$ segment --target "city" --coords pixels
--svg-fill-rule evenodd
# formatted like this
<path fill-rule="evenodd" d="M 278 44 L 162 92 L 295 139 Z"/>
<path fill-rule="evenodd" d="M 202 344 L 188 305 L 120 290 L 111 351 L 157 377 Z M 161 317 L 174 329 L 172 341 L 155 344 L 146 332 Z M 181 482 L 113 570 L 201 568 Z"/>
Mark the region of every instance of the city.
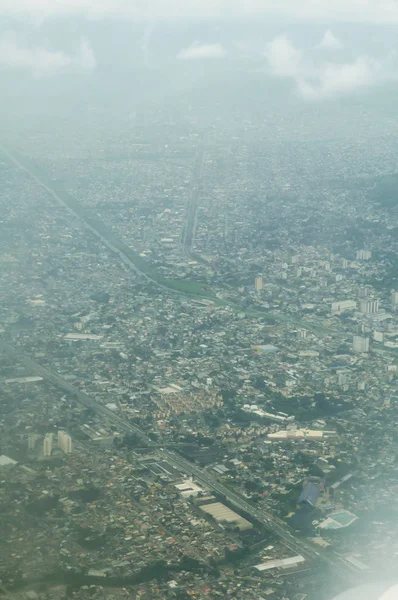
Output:
<path fill-rule="evenodd" d="M 398 204 L 396 190 L 396 142 L 391 123 L 372 96 L 347 102 L 343 106 L 270 103 L 266 110 L 235 98 L 221 107 L 221 91 L 206 101 L 183 88 L 167 101 L 161 97 L 101 110 L 87 105 L 79 115 L 66 106 L 54 120 L 13 113 L 1 122 L 0 159 L 0 500 L 1 506 L 0 597 L 13 600 L 146 598 L 169 599 L 329 600 L 350 587 L 394 576 L 398 552 L 396 495 L 398 482 Z"/>

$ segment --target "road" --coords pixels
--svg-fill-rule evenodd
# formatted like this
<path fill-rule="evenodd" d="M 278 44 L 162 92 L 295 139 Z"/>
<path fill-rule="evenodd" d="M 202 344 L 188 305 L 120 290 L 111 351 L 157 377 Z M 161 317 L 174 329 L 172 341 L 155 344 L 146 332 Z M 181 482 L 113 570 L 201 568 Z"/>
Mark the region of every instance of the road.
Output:
<path fill-rule="evenodd" d="M 97 219 L 89 216 L 84 207 L 80 206 L 79 202 L 66 192 L 62 195 L 52 188 L 37 175 L 6 149 L 0 145 L 0 149 L 7 158 L 17 167 L 26 173 L 42 188 L 47 192 L 72 215 L 78 218 L 89 231 L 98 238 L 105 246 L 119 257 L 122 261 L 148 281 L 152 282 L 158 287 L 176 293 L 183 294 L 183 292 L 178 292 L 170 288 L 139 268 L 134 259 L 132 251 L 125 243 L 120 240 Z"/>
<path fill-rule="evenodd" d="M 185 223 L 182 239 L 182 243 L 184 251 L 187 256 L 190 256 L 194 240 L 197 223 L 197 216 L 200 192 L 200 184 L 202 175 L 204 160 L 204 155 L 203 140 L 197 152 L 192 179 L 191 192 L 186 214 Z"/>
<path fill-rule="evenodd" d="M 239 510 L 246 512 L 253 520 L 258 522 L 280 537 L 286 545 L 294 552 L 300 554 L 310 561 L 318 559 L 327 564 L 335 573 L 338 578 L 350 584 L 357 584 L 359 577 L 359 571 L 335 552 L 329 553 L 317 549 L 305 539 L 295 537 L 283 521 L 268 511 L 254 507 L 244 497 L 228 488 L 217 480 L 214 476 L 190 462 L 171 450 L 162 449 L 162 457 L 187 475 L 193 475 L 196 481 L 206 489 L 224 497 L 228 502 Z M 13 356 L 17 362 L 24 365 L 32 374 L 41 376 L 54 385 L 72 394 L 79 403 L 88 408 L 92 408 L 98 415 L 117 426 L 120 431 L 135 434 L 147 444 L 151 446 L 153 442 L 144 431 L 134 424 L 126 421 L 121 417 L 72 385 L 56 373 L 40 365 L 30 358 L 19 351 L 4 345 L 0 346 L 0 354 L 7 356 Z"/>
<path fill-rule="evenodd" d="M 51 186 L 51 182 L 46 182 L 29 167 L 0 144 L 0 151 L 17 167 L 29 175 L 34 181 L 71 214 L 75 217 L 110 250 L 118 256 L 122 262 L 139 274 L 146 280 L 152 283 L 161 289 L 180 296 L 211 299 L 208 294 L 192 293 L 177 289 L 172 284 L 168 284 L 167 280 L 161 281 L 157 277 L 141 267 L 137 260 L 143 261 L 131 249 L 99 220 L 90 213 L 70 194 L 64 191 L 60 193 L 55 190 L 55 185 Z M 246 309 L 233 302 L 214 297 L 218 305 L 228 306 L 238 311 L 267 319 L 274 319 L 279 322 L 301 327 L 315 333 L 340 337 L 347 337 L 343 332 L 312 324 L 308 321 L 281 314 L 273 313 L 252 308 Z M 203 164 L 203 149 L 198 150 L 198 155 L 195 165 L 192 194 L 196 195 L 194 189 L 198 188 L 200 176 Z M 187 224 L 182 243 L 192 244 L 196 222 L 196 218 L 190 220 L 192 225 L 192 234 L 187 234 L 188 224 Z M 197 203 L 197 196 L 193 204 Z M 193 211 L 196 215 L 197 208 Z"/>
<path fill-rule="evenodd" d="M 199 483 L 205 487 L 225 497 L 231 504 L 244 511 L 254 519 L 277 534 L 292 551 L 300 553 L 308 559 L 320 558 L 336 570 L 336 574 L 350 582 L 355 583 L 358 571 L 337 554 L 327 554 L 316 551 L 311 544 L 304 540 L 295 538 L 285 523 L 270 513 L 253 507 L 246 499 L 223 485 L 214 477 L 170 450 L 165 449 L 162 454 L 174 465 L 187 474 L 193 474 Z M 184 296 L 189 295 L 184 292 L 171 289 L 141 270 L 136 264 L 128 246 L 118 239 L 97 220 L 90 217 L 74 198 L 67 194 L 67 201 L 20 161 L 9 152 L 3 148 L 4 153 L 12 163 L 27 173 L 58 202 L 65 207 L 67 211 L 76 217 L 113 252 L 117 254 L 123 262 L 159 287 Z M 64 390 L 70 392 L 82 405 L 92 408 L 100 415 L 117 426 L 121 431 L 134 433 L 148 445 L 153 445 L 150 439 L 139 427 L 127 422 L 94 399 L 75 388 L 60 376 L 36 363 L 28 357 L 22 355 L 18 352 L 14 352 L 15 357 L 34 373 L 42 376 L 47 380 Z M 203 158 L 199 156 L 195 171 L 197 179 L 202 167 Z M 224 304 L 241 311 L 239 306 L 226 302 Z M 310 330 L 309 323 L 300 322 L 301 326 Z M 10 348 L 3 348 L 5 354 L 10 355 Z M 281 320 L 290 320 L 284 315 Z M 260 311 L 254 311 L 260 316 Z"/>

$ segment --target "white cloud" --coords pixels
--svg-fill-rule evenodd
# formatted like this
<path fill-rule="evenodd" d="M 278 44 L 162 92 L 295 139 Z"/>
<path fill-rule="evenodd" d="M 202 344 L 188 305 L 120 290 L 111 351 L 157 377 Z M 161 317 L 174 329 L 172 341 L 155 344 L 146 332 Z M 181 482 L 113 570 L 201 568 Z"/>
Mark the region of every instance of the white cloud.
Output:
<path fill-rule="evenodd" d="M 337 38 L 336 38 L 330 30 L 327 30 L 324 35 L 319 45 L 318 46 L 319 48 L 330 49 L 340 49 L 343 47 L 343 43 Z"/>
<path fill-rule="evenodd" d="M 82 39 L 78 54 L 75 56 L 69 55 L 63 52 L 51 51 L 41 47 L 29 47 L 20 43 L 16 34 L 14 31 L 9 31 L 0 38 L 0 68 L 25 69 L 30 69 L 34 76 L 39 77 L 52 74 L 67 67 L 74 65 L 84 69 L 93 69 L 96 65 L 95 56 L 87 40 Z"/>
<path fill-rule="evenodd" d="M 129 17 L 135 19 L 155 19 L 197 17 L 201 18 L 222 17 L 236 17 L 266 15 L 284 15 L 290 18 L 330 20 L 376 23 L 398 23 L 398 3 L 394 0 L 278 0 L 207 0 L 42 0 L 0 0 L 0 14 L 18 14 L 23 16 L 30 15 L 41 17 L 59 15 L 82 14 L 92 17 L 99 17 L 107 15 L 115 15 Z"/>
<path fill-rule="evenodd" d="M 145 28 L 142 37 L 140 45 L 140 49 L 146 65 L 149 59 L 150 47 L 151 42 L 155 27 L 154 23 L 150 22 Z"/>
<path fill-rule="evenodd" d="M 301 51 L 295 48 L 288 38 L 285 36 L 281 36 L 276 38 L 266 46 L 266 57 L 272 72 L 276 75 L 282 77 L 294 77 L 301 71 L 303 59 Z"/>
<path fill-rule="evenodd" d="M 375 85 L 383 81 L 385 77 L 380 63 L 365 56 L 363 56 L 350 63 L 336 64 L 326 64 L 318 70 L 316 82 L 312 82 L 306 79 L 298 80 L 298 89 L 303 97 L 310 100 L 315 100 L 352 93 L 358 89 Z"/>
<path fill-rule="evenodd" d="M 366 56 L 361 56 L 350 62 L 341 63 L 323 62 L 316 61 L 313 52 L 304 52 L 296 48 L 286 36 L 276 38 L 267 45 L 265 54 L 271 73 L 276 76 L 292 80 L 298 93 L 306 100 L 318 100 L 351 93 L 358 89 L 375 85 L 390 78 L 390 74 L 385 65 L 380 62 Z"/>
<path fill-rule="evenodd" d="M 80 45 L 80 51 L 78 55 L 74 60 L 75 64 L 83 69 L 94 69 L 96 66 L 96 58 L 94 52 L 86 38 L 82 38 Z"/>
<path fill-rule="evenodd" d="M 187 48 L 183 49 L 178 53 L 177 58 L 180 59 L 189 60 L 206 59 L 223 58 L 226 56 L 227 52 L 225 48 L 220 44 L 218 43 L 212 44 L 200 44 L 196 42 Z"/>

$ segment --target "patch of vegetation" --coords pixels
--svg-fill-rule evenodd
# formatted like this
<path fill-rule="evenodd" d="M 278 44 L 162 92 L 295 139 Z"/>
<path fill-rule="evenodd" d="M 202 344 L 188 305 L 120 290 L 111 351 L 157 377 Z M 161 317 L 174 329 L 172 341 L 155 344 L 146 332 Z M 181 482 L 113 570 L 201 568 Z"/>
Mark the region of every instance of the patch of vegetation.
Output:
<path fill-rule="evenodd" d="M 379 177 L 376 181 L 375 186 L 371 192 L 371 199 L 385 208 L 389 209 L 398 206 L 398 174 L 393 174 L 385 176 Z"/>
<path fill-rule="evenodd" d="M 86 503 L 90 503 L 100 498 L 101 494 L 101 490 L 93 486 L 85 488 L 76 490 L 69 493 L 69 498 L 76 500 Z"/>
<path fill-rule="evenodd" d="M 33 502 L 26 507 L 26 511 L 30 514 L 36 517 L 42 517 L 54 509 L 58 508 L 59 502 L 59 495 L 55 495 L 53 496 L 47 496 L 39 499 Z"/>
<path fill-rule="evenodd" d="M 201 294 L 205 290 L 207 286 L 206 284 L 188 280 L 164 279 L 166 280 L 159 280 L 159 282 L 172 289 L 183 292 L 191 294 L 196 294 L 194 295 Z"/>

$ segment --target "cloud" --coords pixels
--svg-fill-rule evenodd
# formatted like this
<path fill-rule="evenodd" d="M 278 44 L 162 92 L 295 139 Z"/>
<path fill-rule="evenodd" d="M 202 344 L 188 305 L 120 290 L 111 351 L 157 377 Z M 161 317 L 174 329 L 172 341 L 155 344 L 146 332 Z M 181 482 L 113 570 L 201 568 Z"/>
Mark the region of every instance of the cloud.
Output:
<path fill-rule="evenodd" d="M 352 93 L 356 90 L 378 84 L 390 78 L 390 74 L 383 63 L 366 56 L 360 56 L 350 62 L 318 62 L 312 52 L 304 52 L 296 48 L 286 36 L 281 36 L 276 38 L 267 45 L 265 54 L 271 73 L 278 77 L 290 79 L 295 85 L 296 90 L 302 98 L 313 101 Z"/>
<path fill-rule="evenodd" d="M 286 36 L 279 36 L 267 45 L 266 52 L 266 57 L 270 66 L 272 73 L 280 77 L 290 77 L 295 78 L 302 69 L 303 58 L 300 50 L 296 49 Z"/>
<path fill-rule="evenodd" d="M 343 48 L 343 43 L 337 38 L 336 38 L 330 30 L 327 30 L 318 46 L 319 48 L 330 49 L 339 49 Z"/>
<path fill-rule="evenodd" d="M 309 100 L 317 100 L 351 93 L 361 88 L 368 87 L 375 85 L 384 80 L 381 63 L 365 56 L 356 58 L 355 62 L 339 64 L 327 64 L 320 68 L 317 74 L 317 78 L 315 82 L 311 82 L 305 79 L 298 80 L 298 88 L 302 96 Z"/>
<path fill-rule="evenodd" d="M 85 69 L 93 69 L 96 65 L 94 53 L 86 39 L 81 40 L 79 51 L 75 56 L 69 55 L 63 52 L 55 51 L 50 51 L 41 47 L 29 47 L 20 43 L 18 39 L 17 34 L 13 31 L 8 31 L 0 39 L 0 68 L 19 69 L 27 69 L 31 71 L 35 77 L 39 77 L 53 74 L 58 71 L 70 66 L 75 66 Z"/>
<path fill-rule="evenodd" d="M 5 14 L 40 17 L 78 14 L 90 17 L 117 16 L 135 19 L 200 18 L 234 17 L 239 18 L 249 16 L 274 15 L 302 19 L 335 20 L 353 22 L 383 23 L 385 24 L 398 23 L 398 3 L 394 0 L 277 0 L 206 0 L 40 0 L 0 0 L 0 15 Z"/>
<path fill-rule="evenodd" d="M 212 44 L 200 44 L 196 42 L 187 48 L 183 49 L 178 53 L 177 58 L 180 59 L 189 60 L 206 59 L 223 58 L 226 56 L 227 52 L 225 48 L 220 44 L 218 43 Z"/>
<path fill-rule="evenodd" d="M 80 43 L 80 49 L 79 53 L 75 59 L 74 62 L 77 66 L 81 68 L 90 70 L 95 68 L 97 63 L 96 62 L 96 58 L 94 52 L 86 38 L 83 38 Z"/>
<path fill-rule="evenodd" d="M 140 48 L 145 64 L 148 64 L 150 49 L 152 38 L 155 28 L 154 22 L 151 22 L 145 27 L 140 44 Z"/>

